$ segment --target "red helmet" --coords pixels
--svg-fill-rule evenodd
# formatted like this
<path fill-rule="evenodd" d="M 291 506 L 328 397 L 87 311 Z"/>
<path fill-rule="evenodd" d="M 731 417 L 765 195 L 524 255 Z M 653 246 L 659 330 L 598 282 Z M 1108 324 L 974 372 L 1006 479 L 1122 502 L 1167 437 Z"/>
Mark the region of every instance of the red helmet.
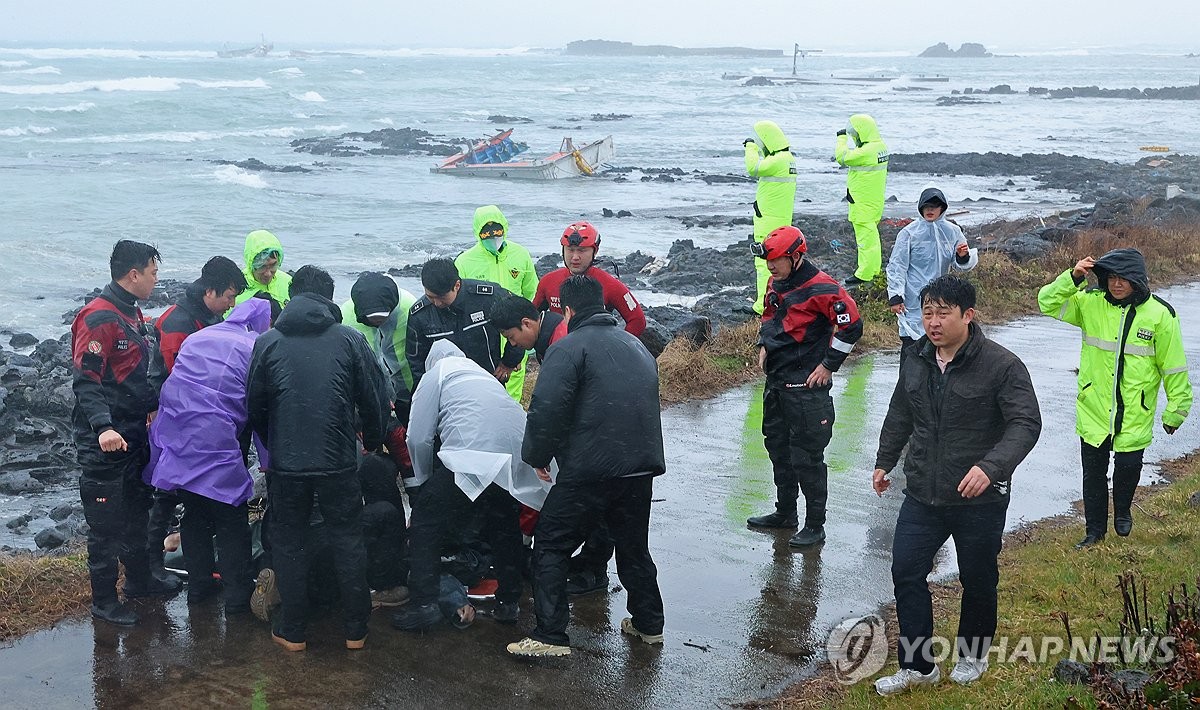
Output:
<path fill-rule="evenodd" d="M 600 235 L 593 225 L 585 221 L 581 221 L 569 225 L 564 231 L 560 241 L 562 246 L 573 246 L 599 248 L 600 243 Z"/>
<path fill-rule="evenodd" d="M 752 250 L 757 257 L 769 260 L 791 255 L 802 255 L 806 253 L 807 247 L 806 239 L 801 230 L 791 225 L 787 225 L 776 229 L 769 233 L 761 244 L 756 243 L 752 244 Z"/>

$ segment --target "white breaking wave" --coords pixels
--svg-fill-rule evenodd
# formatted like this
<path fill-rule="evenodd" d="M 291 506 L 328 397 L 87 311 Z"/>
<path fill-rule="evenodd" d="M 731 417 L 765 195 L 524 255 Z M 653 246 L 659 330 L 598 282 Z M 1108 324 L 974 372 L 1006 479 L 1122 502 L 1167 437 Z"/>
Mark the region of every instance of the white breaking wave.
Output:
<path fill-rule="evenodd" d="M 411 49 L 407 48 L 389 49 L 356 48 L 339 50 L 338 54 L 345 54 L 377 58 L 390 58 L 432 56 L 459 57 L 484 57 L 521 55 L 529 53 L 530 49 L 527 45 L 507 48 L 439 48 Z"/>
<path fill-rule="evenodd" d="M 349 126 L 346 124 L 338 124 L 336 125 L 319 125 L 315 126 L 316 130 L 326 133 L 331 133 L 345 130 Z"/>
<path fill-rule="evenodd" d="M 24 69 L 15 69 L 4 73 L 13 74 L 24 74 L 33 75 L 50 74 L 57 75 L 61 74 L 61 70 L 53 66 L 46 65 L 46 66 L 33 67 Z"/>
<path fill-rule="evenodd" d="M 212 173 L 218 182 L 225 184 L 232 184 L 239 185 L 256 189 L 263 189 L 268 187 L 266 181 L 260 176 L 233 165 L 226 165 L 217 169 Z"/>
<path fill-rule="evenodd" d="M 88 111 L 95 108 L 96 104 L 89 102 L 79 102 L 81 103 L 63 106 L 14 106 L 13 108 L 27 111 L 35 113 L 80 113 Z"/>
<path fill-rule="evenodd" d="M 302 94 L 297 94 L 293 93 L 289 95 L 295 99 L 308 102 L 325 102 L 326 100 L 318 93 L 314 91 L 309 91 Z"/>
<path fill-rule="evenodd" d="M 296 127 L 285 127 L 281 128 L 258 129 L 239 131 L 177 131 L 106 135 L 64 139 L 58 142 L 67 143 L 129 143 L 152 142 L 185 143 L 218 140 L 234 137 L 257 137 L 290 138 L 304 133 L 304 129 Z"/>
<path fill-rule="evenodd" d="M 208 81 L 168 77 L 147 76 L 105 80 L 80 81 L 55 84 L 25 85 L 0 85 L 0 94 L 39 95 L 69 94 L 90 91 L 113 92 L 119 91 L 150 92 L 176 91 L 185 86 L 194 86 L 200 88 L 230 89 L 235 88 L 270 88 L 263 79 L 242 80 Z"/>
<path fill-rule="evenodd" d="M 212 50 L 154 50 L 91 48 L 22 48 L 0 47 L 0 53 L 20 55 L 42 60 L 91 58 L 126 59 L 150 58 L 154 59 L 189 58 L 216 58 L 216 52 Z"/>
<path fill-rule="evenodd" d="M 356 75 L 364 75 L 366 71 L 359 69 L 355 69 L 347 70 L 349 74 L 350 73 Z"/>
<path fill-rule="evenodd" d="M 29 62 L 22 60 L 0 60 L 0 67 L 6 67 L 4 68 L 15 67 L 19 67 L 28 66 Z"/>
<path fill-rule="evenodd" d="M 374 119 L 373 122 L 388 126 L 394 125 L 394 121 L 388 117 L 382 117 L 384 118 Z"/>
<path fill-rule="evenodd" d="M 54 132 L 56 129 L 52 127 L 28 126 L 23 128 L 18 126 L 5 129 L 0 129 L 0 136 L 9 137 L 15 137 L 27 135 L 42 135 Z"/>
<path fill-rule="evenodd" d="M 304 76 L 304 72 L 298 67 L 290 67 L 276 70 L 269 72 L 272 74 L 278 74 L 296 77 Z"/>

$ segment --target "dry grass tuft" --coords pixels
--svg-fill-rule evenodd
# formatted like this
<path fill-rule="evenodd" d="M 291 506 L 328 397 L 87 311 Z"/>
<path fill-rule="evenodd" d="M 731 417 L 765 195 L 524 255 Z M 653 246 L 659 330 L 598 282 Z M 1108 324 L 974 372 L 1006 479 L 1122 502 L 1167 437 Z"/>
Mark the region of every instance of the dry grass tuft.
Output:
<path fill-rule="evenodd" d="M 87 608 L 91 598 L 85 551 L 81 548 L 71 550 L 67 555 L 50 557 L 24 554 L 0 554 L 0 642 L 15 638 L 37 628 L 44 627 Z"/>

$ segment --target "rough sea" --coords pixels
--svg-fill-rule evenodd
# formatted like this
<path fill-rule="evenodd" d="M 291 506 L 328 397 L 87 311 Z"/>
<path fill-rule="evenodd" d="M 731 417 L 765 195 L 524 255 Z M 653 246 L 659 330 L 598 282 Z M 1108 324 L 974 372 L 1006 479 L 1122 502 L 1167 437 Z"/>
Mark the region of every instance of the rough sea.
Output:
<path fill-rule="evenodd" d="M 797 212 L 835 215 L 843 212 L 844 175 L 830 160 L 835 134 L 856 111 L 874 114 L 892 152 L 1061 152 L 1130 163 L 1146 155 L 1138 147 L 1161 144 L 1182 153 L 1200 153 L 1195 102 L 1100 99 L 1056 100 L 1025 94 L 1027 87 L 1097 86 L 1108 88 L 1182 86 L 1198 81 L 1200 58 L 1105 52 L 1030 53 L 1009 57 L 940 60 L 894 55 L 816 55 L 800 61 L 799 74 L 822 84 L 746 88 L 721 74 L 791 73 L 791 59 L 572 57 L 526 50 L 421 51 L 338 48 L 336 54 L 296 57 L 283 48 L 264 58 L 220 59 L 214 48 L 40 47 L 0 46 L 0 322 L 0 327 L 50 338 L 64 331 L 60 314 L 77 305 L 75 297 L 107 282 L 107 256 L 115 239 L 128 238 L 156 243 L 164 256 L 161 276 L 191 281 L 207 257 L 222 253 L 240 262 L 244 234 L 259 227 L 275 231 L 286 247 L 285 268 L 317 263 L 337 276 L 341 300 L 357 272 L 420 262 L 432 254 L 453 254 L 471 245 L 473 208 L 496 202 L 510 217 L 511 237 L 538 255 L 557 251 L 557 236 L 570 220 L 594 220 L 608 253 L 666 253 L 674 239 L 692 238 L 698 246 L 725 246 L 749 229 L 685 229 L 674 216 L 748 213 L 754 185 L 581 179 L 534 183 L 432 175 L 433 157 L 325 157 L 293 152 L 290 140 L 407 125 L 450 137 L 478 137 L 512 126 L 534 156 L 555 151 L 566 134 L 579 144 L 613 134 L 617 154 L 611 165 L 742 173 L 742 141 L 763 117 L 777 121 L 789 136 L 800 169 Z M 954 199 L 988 196 L 1008 178 L 1029 189 L 1021 203 L 973 205 L 965 221 L 1048 213 L 1071 204 L 1072 194 L 1039 190 L 1028 176 L 944 177 L 893 174 L 889 215 L 907 215 L 921 188 L 936 182 Z M 1019 94 L 983 97 L 997 103 L 938 108 L 935 98 L 966 87 L 984 88 L 1009 83 Z M 211 161 L 248 159 L 313 168 L 309 173 L 253 172 Z M 879 73 L 900 76 L 883 84 L 838 80 Z M 490 114 L 528 117 L 530 125 L 490 124 Z M 593 122 L 592 114 L 630 114 L 624 121 Z M 632 211 L 633 218 L 603 219 L 605 208 Z M 947 74 L 948 83 L 915 83 L 920 75 Z M 894 91 L 904 86 L 929 86 L 931 91 Z"/>

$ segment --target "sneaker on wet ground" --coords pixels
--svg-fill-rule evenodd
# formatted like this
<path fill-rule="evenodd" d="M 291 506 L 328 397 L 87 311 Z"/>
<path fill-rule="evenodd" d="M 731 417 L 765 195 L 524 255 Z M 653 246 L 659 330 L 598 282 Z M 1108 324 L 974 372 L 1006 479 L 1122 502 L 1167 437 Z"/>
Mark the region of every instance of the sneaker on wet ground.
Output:
<path fill-rule="evenodd" d="M 752 527 L 779 528 L 793 528 L 798 526 L 798 517 L 796 512 L 786 513 L 778 511 L 759 516 L 754 516 L 747 519 L 747 524 Z"/>
<path fill-rule="evenodd" d="M 923 686 L 931 686 L 937 684 L 941 679 L 940 669 L 936 665 L 928 675 L 912 669 L 901 669 L 895 674 L 879 678 L 875 683 L 875 689 L 879 695 L 893 695 L 905 692 L 913 688 Z"/>
<path fill-rule="evenodd" d="M 805 547 L 817 544 L 825 540 L 826 536 L 823 526 L 806 526 L 789 539 L 789 545 L 793 547 Z"/>
<path fill-rule="evenodd" d="M 273 630 L 271 634 L 273 642 L 282 647 L 286 650 L 292 652 L 306 651 L 306 642 L 302 641 L 298 642 L 294 642 L 276 634 Z"/>
<path fill-rule="evenodd" d="M 409 601 L 409 589 L 405 586 L 397 586 L 392 588 L 383 590 L 375 590 L 371 591 L 371 601 L 373 609 L 384 607 L 395 607 L 403 605 Z"/>
<path fill-rule="evenodd" d="M 633 625 L 633 621 L 631 617 L 625 617 L 621 623 L 621 631 L 626 634 L 638 637 L 645 643 L 653 645 L 664 644 L 664 634 L 648 634 L 639 630 Z"/>
<path fill-rule="evenodd" d="M 988 659 L 959 658 L 950 674 L 950 679 L 956 683 L 961 685 L 965 685 L 973 682 L 979 679 L 988 669 Z"/>
<path fill-rule="evenodd" d="M 508 653 L 519 656 L 530 657 L 549 657 L 566 656 L 572 654 L 569 646 L 549 644 L 526 637 L 518 642 L 512 643 L 507 646 Z"/>
<path fill-rule="evenodd" d="M 468 589 L 467 594 L 470 599 L 475 600 L 485 600 L 494 599 L 496 591 L 498 588 L 498 580 L 490 578 L 483 578 L 476 584 Z"/>
<path fill-rule="evenodd" d="M 92 604 L 91 613 L 94 618 L 121 626 L 132 626 L 138 624 L 139 616 L 127 606 L 116 601 L 112 601 L 104 604 Z"/>

